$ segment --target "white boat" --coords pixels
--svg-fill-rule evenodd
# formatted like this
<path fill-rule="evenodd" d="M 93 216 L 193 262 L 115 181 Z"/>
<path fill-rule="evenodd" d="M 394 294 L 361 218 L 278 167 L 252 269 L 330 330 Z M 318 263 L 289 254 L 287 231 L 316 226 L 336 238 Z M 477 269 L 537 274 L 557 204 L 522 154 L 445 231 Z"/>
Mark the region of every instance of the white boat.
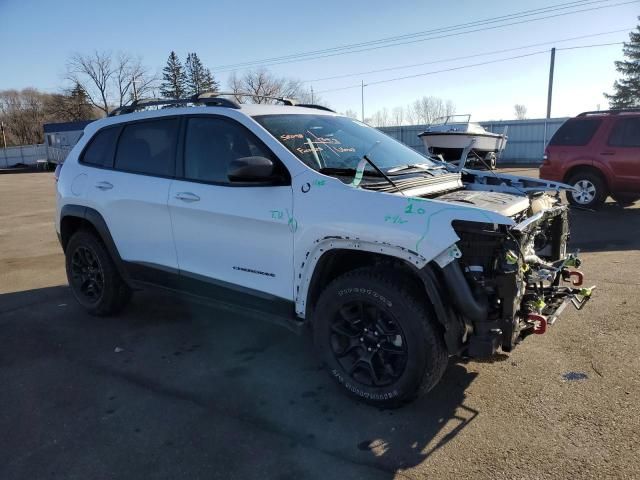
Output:
<path fill-rule="evenodd" d="M 464 150 L 469 148 L 469 160 L 474 163 L 478 163 L 477 155 L 492 168 L 495 168 L 497 160 L 506 146 L 507 138 L 506 133 L 499 134 L 487 131 L 480 124 L 471 122 L 469 114 L 464 115 L 453 115 L 436 119 L 433 124 L 429 125 L 425 131 L 419 135 L 428 151 L 435 155 L 441 155 L 446 161 L 460 161 Z"/>

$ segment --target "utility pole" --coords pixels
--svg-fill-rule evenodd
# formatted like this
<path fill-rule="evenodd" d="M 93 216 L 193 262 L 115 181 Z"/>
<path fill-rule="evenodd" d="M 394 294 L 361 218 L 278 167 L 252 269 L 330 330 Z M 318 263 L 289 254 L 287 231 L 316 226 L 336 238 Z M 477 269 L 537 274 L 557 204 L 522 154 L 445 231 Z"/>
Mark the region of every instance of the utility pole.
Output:
<path fill-rule="evenodd" d="M 554 70 L 555 60 L 555 54 L 556 50 L 555 47 L 551 49 L 550 66 L 549 76 L 548 91 L 547 112 L 546 117 L 548 120 L 551 116 L 552 95 L 553 85 Z"/>
<path fill-rule="evenodd" d="M 361 84 L 361 120 L 364 124 L 365 119 L 364 114 L 364 82 L 362 79 Z"/>
<path fill-rule="evenodd" d="M 554 70 L 555 62 L 555 52 L 556 50 L 554 46 L 551 50 L 550 65 L 549 75 L 548 90 L 547 108 L 546 117 L 544 125 L 543 148 L 543 153 L 546 148 L 547 140 L 547 127 L 548 129 L 547 121 L 551 116 L 552 97 L 553 83 Z"/>
<path fill-rule="evenodd" d="M 3 147 L 5 150 L 7 147 L 6 142 L 5 131 L 5 127 L 4 122 L 0 122 L 0 129 L 2 133 Z"/>
<path fill-rule="evenodd" d="M 311 104 L 314 104 L 314 93 L 313 86 L 310 87 L 311 95 Z"/>
<path fill-rule="evenodd" d="M 132 81 L 133 88 L 134 100 L 135 101 L 137 101 L 138 100 L 136 84 L 136 81 L 135 76 Z"/>

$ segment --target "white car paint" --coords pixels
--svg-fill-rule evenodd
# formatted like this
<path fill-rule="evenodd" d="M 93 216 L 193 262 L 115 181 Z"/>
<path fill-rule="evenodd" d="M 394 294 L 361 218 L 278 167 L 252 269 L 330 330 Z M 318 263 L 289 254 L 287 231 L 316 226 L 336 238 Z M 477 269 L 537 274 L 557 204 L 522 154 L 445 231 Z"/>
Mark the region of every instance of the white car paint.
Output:
<path fill-rule="evenodd" d="M 331 112 L 297 107 L 248 105 L 238 109 L 219 107 L 191 107 L 139 112 L 102 119 L 87 126 L 83 137 L 68 156 L 58 182 L 57 228 L 60 232 L 60 210 L 64 204 L 86 205 L 103 214 L 122 259 L 178 269 L 213 279 L 249 288 L 295 302 L 297 315 L 304 318 L 306 295 L 315 266 L 324 253 L 335 248 L 370 251 L 397 257 L 420 268 L 429 262 L 444 255 L 459 240 L 451 225 L 453 219 L 509 225 L 515 224 L 511 218 L 492 211 L 462 204 L 361 189 L 315 171 L 304 164 L 253 119 L 252 115 L 279 114 L 337 115 Z M 284 164 L 292 178 L 291 186 L 282 187 L 227 187 L 174 179 L 159 178 L 85 166 L 78 163 L 79 154 L 97 130 L 107 125 L 142 119 L 188 114 L 224 116 L 240 122 L 261 139 Z M 505 183 L 485 189 L 520 194 L 518 188 L 507 184 L 509 180 L 505 176 Z M 87 175 L 80 193 L 72 189 L 73 179 Z M 185 193 L 200 198 L 195 203 L 176 198 Z M 109 182 L 114 187 L 106 191 L 95 187 L 101 182 Z M 243 267 L 270 274 L 256 275 L 245 272 Z"/>

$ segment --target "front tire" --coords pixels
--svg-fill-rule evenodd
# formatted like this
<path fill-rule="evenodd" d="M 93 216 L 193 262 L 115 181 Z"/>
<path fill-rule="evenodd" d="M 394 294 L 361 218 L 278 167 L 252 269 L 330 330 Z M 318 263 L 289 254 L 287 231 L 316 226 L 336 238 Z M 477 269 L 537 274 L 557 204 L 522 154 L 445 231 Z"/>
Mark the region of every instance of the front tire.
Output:
<path fill-rule="evenodd" d="M 448 356 L 441 334 L 436 326 L 434 317 L 426 303 L 408 288 L 406 280 L 390 269 L 368 267 L 352 271 L 337 278 L 328 285 L 320 296 L 313 317 L 314 341 L 325 365 L 340 387 L 353 396 L 368 403 L 385 407 L 398 406 L 433 388 L 441 378 L 447 366 Z"/>
<path fill-rule="evenodd" d="M 69 285 L 76 299 L 90 314 L 102 316 L 114 314 L 118 312 L 127 304 L 131 297 L 131 290 L 118 273 L 116 266 L 101 240 L 94 234 L 87 230 L 78 230 L 70 239 L 65 249 L 66 271 Z"/>
<path fill-rule="evenodd" d="M 577 192 L 571 191 L 567 191 L 567 200 L 572 205 L 587 208 L 596 209 L 600 208 L 605 201 L 608 195 L 605 183 L 599 175 L 586 170 L 575 173 L 571 176 L 567 183 L 577 189 Z"/>

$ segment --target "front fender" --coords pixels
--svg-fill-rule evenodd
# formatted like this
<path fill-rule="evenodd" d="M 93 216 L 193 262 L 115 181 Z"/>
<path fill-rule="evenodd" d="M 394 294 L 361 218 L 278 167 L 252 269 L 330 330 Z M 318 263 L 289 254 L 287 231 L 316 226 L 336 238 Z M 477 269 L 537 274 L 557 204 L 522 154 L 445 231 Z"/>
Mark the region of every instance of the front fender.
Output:
<path fill-rule="evenodd" d="M 370 191 L 348 185 L 337 179 L 314 172 L 306 172 L 292 179 L 294 198 L 292 225 L 294 225 L 294 295 L 297 315 L 304 316 L 306 296 L 315 267 L 322 254 L 331 249 L 347 249 L 365 251 L 391 256 L 403 260 L 420 269 L 444 252 L 459 239 L 451 225 L 453 220 L 462 220 L 496 224 L 513 225 L 512 219 L 491 211 L 434 200 Z"/>

